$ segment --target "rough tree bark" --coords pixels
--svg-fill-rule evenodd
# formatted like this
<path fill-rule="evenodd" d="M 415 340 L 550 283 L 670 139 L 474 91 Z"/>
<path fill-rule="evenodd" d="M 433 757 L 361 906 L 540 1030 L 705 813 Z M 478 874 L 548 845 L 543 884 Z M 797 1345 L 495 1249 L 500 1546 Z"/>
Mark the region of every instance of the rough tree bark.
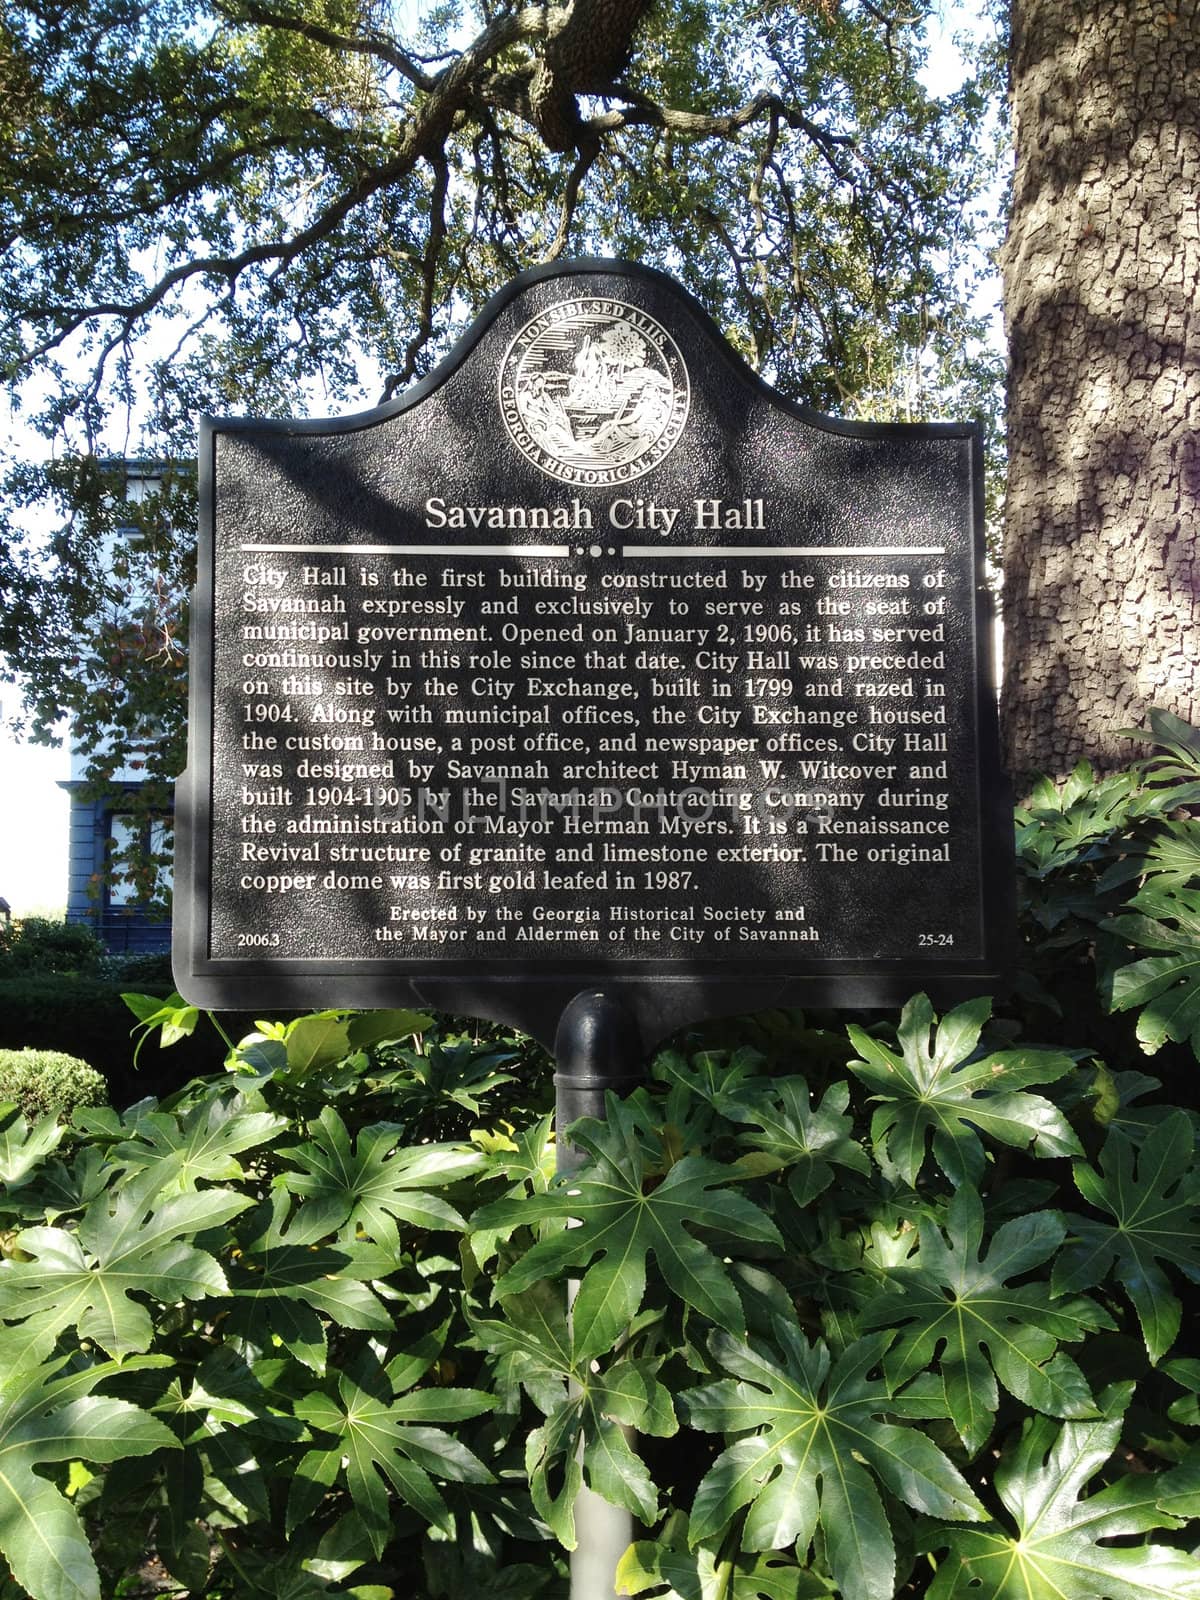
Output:
<path fill-rule="evenodd" d="M 1011 360 L 1009 441 L 1011 454 L 1004 576 L 1006 682 L 1002 717 L 1009 768 L 1018 783 L 1033 770 L 1060 777 L 1083 755 L 1109 767 L 1132 753 L 1114 730 L 1143 723 L 1151 704 L 1200 722 L 1200 558 L 1196 543 L 1200 471 L 1200 4 L 1192 0 L 1014 0 L 1012 70 L 1017 156 L 1013 213 L 1003 261 Z"/>

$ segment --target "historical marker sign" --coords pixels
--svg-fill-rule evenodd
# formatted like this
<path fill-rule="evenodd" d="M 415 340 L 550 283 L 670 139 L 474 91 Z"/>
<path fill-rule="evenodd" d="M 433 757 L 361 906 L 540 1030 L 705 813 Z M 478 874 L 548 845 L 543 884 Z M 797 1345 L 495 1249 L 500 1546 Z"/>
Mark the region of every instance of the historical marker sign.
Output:
<path fill-rule="evenodd" d="M 516 1021 L 547 1038 L 564 1001 L 596 981 L 626 995 L 650 1035 L 695 1015 L 775 1003 L 892 1004 L 922 985 L 947 999 L 1000 982 L 1010 921 L 1011 821 L 996 754 L 988 607 L 981 583 L 981 439 L 974 424 L 849 426 L 786 404 L 747 370 L 695 303 L 666 278 L 622 263 L 589 262 L 525 275 L 494 300 L 445 364 L 401 400 L 357 418 L 327 422 L 206 421 L 201 434 L 201 532 L 189 769 L 181 788 L 175 975 L 184 995 L 209 1006 L 427 1003 Z"/>

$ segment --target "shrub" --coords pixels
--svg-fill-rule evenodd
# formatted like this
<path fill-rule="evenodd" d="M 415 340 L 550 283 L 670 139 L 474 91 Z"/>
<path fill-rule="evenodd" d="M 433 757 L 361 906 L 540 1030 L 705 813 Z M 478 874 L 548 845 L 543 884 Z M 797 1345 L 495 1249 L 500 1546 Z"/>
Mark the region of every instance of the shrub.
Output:
<path fill-rule="evenodd" d="M 105 947 L 97 935 L 86 925 L 40 917 L 26 917 L 0 929 L 0 977 L 26 973 L 40 975 L 55 973 L 93 974 L 101 970 L 107 954 Z"/>
<path fill-rule="evenodd" d="M 1154 1081 L 1077 1065 L 1072 1053 L 1018 1044 L 978 1000 L 938 1017 L 918 996 L 896 1024 L 797 1030 L 797 1057 L 773 1075 L 756 1049 L 664 1048 L 645 1086 L 571 1134 L 589 1160 L 566 1184 L 552 1179 L 550 1062 L 531 1077 L 526 1042 L 469 1035 L 415 1014 L 323 1014 L 267 1027 L 243 1040 L 225 1072 L 124 1112 L 81 1109 L 51 1149 L 13 1119 L 0 1143 L 10 1167 L 0 1218 L 14 1255 L 0 1267 L 0 1372 L 16 1403 L 0 1424 L 13 1499 L 0 1522 L 13 1575 L 38 1600 L 54 1592 L 49 1561 L 76 1563 L 80 1596 L 120 1593 L 152 1550 L 186 1592 L 244 1599 L 295 1594 L 472 1600 L 482 1587 L 520 1597 L 560 1595 L 581 1483 L 629 1509 L 647 1530 L 621 1564 L 623 1592 L 660 1596 L 731 1592 L 995 1600 L 1011 1563 L 1068 1600 L 1193 1593 L 1200 1580 L 1185 1522 L 1199 1513 L 1200 1375 L 1190 1329 L 1200 1260 L 1200 1171 L 1189 1114 L 1150 1098 Z M 29 1536 L 34 1518 L 53 1530 L 52 1549 Z M 581 1280 L 569 1325 L 568 1279 Z M 68 1482 L 51 1464 L 78 1458 Z"/>
<path fill-rule="evenodd" d="M 113 1104 L 124 1104 L 147 1093 L 165 1094 L 198 1071 L 212 1070 L 213 1060 L 209 1045 L 186 1046 L 173 1054 L 156 1050 L 144 1052 L 139 1073 L 133 1066 L 132 1019 L 121 999 L 121 985 L 93 976 L 24 974 L 0 979 L 0 1048 L 32 1047 L 83 1056 L 107 1079 Z"/>
<path fill-rule="evenodd" d="M 21 1050 L 0 1049 L 0 1102 L 14 1102 L 27 1120 L 34 1121 L 48 1115 L 69 1119 L 76 1106 L 100 1106 L 108 1101 L 106 1080 L 82 1059 L 59 1052 L 26 1048 Z"/>

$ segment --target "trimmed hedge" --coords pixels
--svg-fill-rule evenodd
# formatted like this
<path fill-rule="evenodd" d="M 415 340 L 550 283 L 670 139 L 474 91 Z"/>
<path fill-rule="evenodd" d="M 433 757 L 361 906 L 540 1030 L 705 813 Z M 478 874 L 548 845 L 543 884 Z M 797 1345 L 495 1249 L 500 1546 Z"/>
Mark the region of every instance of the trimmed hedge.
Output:
<path fill-rule="evenodd" d="M 0 1049 L 0 1102 L 15 1102 L 28 1122 L 35 1122 L 50 1114 L 68 1120 L 77 1106 L 100 1106 L 108 1101 L 106 1079 L 86 1062 L 75 1056 L 57 1051 L 27 1048 L 19 1050 Z"/>
<path fill-rule="evenodd" d="M 171 992 L 171 984 L 153 985 L 60 973 L 41 975 L 24 974 L 0 978 L 0 1049 L 32 1048 L 83 1057 L 105 1078 L 112 1104 L 121 1108 L 148 1095 L 164 1096 L 193 1078 L 212 1071 L 215 1036 L 202 1018 L 195 1035 L 164 1052 L 152 1042 L 142 1050 L 136 1069 L 133 1061 L 135 1042 L 130 1034 L 137 1021 L 121 999 L 121 992 L 136 989 L 166 998 Z M 253 1018 L 241 1014 L 228 1025 L 234 1039 L 252 1029 Z"/>

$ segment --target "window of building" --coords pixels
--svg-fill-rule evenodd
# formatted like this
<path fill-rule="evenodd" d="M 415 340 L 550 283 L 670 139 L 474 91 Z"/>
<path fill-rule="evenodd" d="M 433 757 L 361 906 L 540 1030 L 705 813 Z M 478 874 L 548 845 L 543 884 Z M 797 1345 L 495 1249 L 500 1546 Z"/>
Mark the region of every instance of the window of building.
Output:
<path fill-rule="evenodd" d="M 170 869 L 160 862 L 155 867 L 152 880 L 148 882 L 139 875 L 135 877 L 121 864 L 130 862 L 131 857 L 144 861 L 159 857 L 169 851 L 167 819 L 118 812 L 111 815 L 108 838 L 109 859 L 117 863 L 107 886 L 107 901 L 111 908 L 131 907 L 160 899 L 170 887 Z"/>

